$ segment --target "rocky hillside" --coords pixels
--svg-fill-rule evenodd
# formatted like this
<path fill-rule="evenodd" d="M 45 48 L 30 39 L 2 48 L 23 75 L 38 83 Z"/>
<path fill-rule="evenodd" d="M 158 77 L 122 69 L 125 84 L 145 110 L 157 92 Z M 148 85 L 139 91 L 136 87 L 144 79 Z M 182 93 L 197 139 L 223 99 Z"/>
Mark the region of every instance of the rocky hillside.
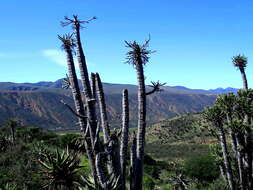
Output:
<path fill-rule="evenodd" d="M 77 120 L 60 102 L 61 99 L 73 106 L 72 96 L 69 90 L 60 89 L 61 84 L 61 80 L 54 82 L 26 83 L 21 84 L 11 83 L 0 83 L 0 124 L 4 123 L 7 118 L 18 118 L 26 125 L 33 125 L 51 129 L 64 129 L 62 130 L 76 129 L 75 124 Z M 202 111 L 206 107 L 212 105 L 216 98 L 216 95 L 212 94 L 200 93 L 177 89 L 170 87 L 165 87 L 163 92 L 148 96 L 147 103 L 147 121 L 149 124 L 169 118 L 179 115 L 189 113 L 194 113 Z M 121 105 L 121 91 L 125 88 L 129 89 L 130 115 L 131 126 L 134 127 L 137 119 L 137 102 L 136 85 L 125 85 L 104 83 L 104 87 L 106 96 L 107 108 L 112 127 L 116 127 L 120 125 Z"/>
<path fill-rule="evenodd" d="M 210 150 L 209 145 L 217 141 L 212 137 L 208 129 L 201 124 L 201 114 L 185 114 L 156 123 L 152 125 L 147 128 L 146 139 L 146 152 L 151 155 L 160 160 L 173 161 L 180 159 L 186 159 L 195 156 L 203 155 L 207 154 Z"/>

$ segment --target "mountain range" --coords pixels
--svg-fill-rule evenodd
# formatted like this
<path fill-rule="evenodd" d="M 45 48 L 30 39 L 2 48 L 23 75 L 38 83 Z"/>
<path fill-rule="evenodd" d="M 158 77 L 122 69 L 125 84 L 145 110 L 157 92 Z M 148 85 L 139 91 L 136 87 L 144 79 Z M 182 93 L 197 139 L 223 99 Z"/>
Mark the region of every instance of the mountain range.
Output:
<path fill-rule="evenodd" d="M 0 90 L 24 91 L 48 90 L 50 88 L 61 88 L 62 86 L 63 79 L 58 80 L 54 82 L 48 81 L 43 81 L 35 83 L 20 83 L 4 82 L 0 82 Z M 206 90 L 202 89 L 193 89 L 182 86 L 164 86 L 163 89 L 170 92 L 181 93 L 189 93 L 210 94 L 220 94 L 232 92 L 232 93 L 236 93 L 238 89 L 230 87 L 226 88 L 219 88 Z M 110 93 L 115 93 L 124 88 L 130 89 L 130 91 L 135 90 L 133 91 L 137 90 L 135 85 L 127 84 L 121 84 L 103 83 L 105 90 L 106 90 Z"/>
<path fill-rule="evenodd" d="M 30 125 L 37 126 L 53 130 L 77 130 L 76 117 L 62 104 L 59 102 L 62 100 L 70 105 L 74 107 L 72 96 L 70 90 L 61 89 L 63 78 L 53 82 L 23 83 L 0 82 L 0 125 L 4 124 L 5 121 L 10 118 L 16 118 L 22 121 L 23 125 Z M 231 88 L 222 89 L 221 87 L 213 90 L 191 89 L 181 86 L 165 86 L 161 92 L 147 96 L 147 123 L 149 124 L 179 115 L 189 113 L 194 113 L 201 112 L 206 107 L 211 106 L 214 102 L 218 94 L 237 91 L 237 89 Z M 103 83 L 104 92 L 107 105 L 107 110 L 110 122 L 112 127 L 120 127 L 121 105 L 121 93 L 124 88 L 128 89 L 129 93 L 130 115 L 130 125 L 134 127 L 137 120 L 137 86 L 129 84 L 119 84 Z"/>

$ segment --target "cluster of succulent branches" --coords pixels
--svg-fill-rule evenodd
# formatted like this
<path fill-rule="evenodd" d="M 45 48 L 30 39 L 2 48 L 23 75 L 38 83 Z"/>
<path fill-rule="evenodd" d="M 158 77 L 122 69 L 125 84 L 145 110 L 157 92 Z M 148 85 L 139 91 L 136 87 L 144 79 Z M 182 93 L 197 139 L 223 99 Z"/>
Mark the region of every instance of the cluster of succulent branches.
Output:
<path fill-rule="evenodd" d="M 78 15 L 74 15 L 72 19 L 65 17 L 65 22 L 61 22 L 62 26 L 72 25 L 74 32 L 74 41 L 73 34 L 59 37 L 63 44 L 62 46 L 66 53 L 68 69 L 68 74 L 63 84 L 63 88 L 71 88 L 75 105 L 75 109 L 63 102 L 72 113 L 77 116 L 83 137 L 84 142 L 87 155 L 90 161 L 94 183 L 102 189 L 126 189 L 126 162 L 129 137 L 129 115 L 128 92 L 125 88 L 122 93 L 122 124 L 119 132 L 111 132 L 106 110 L 105 98 L 102 83 L 98 73 L 91 73 L 91 77 L 89 78 L 88 70 L 80 36 L 80 30 L 83 24 L 86 24 L 95 19 L 96 17 L 83 21 L 78 19 Z M 143 66 L 149 61 L 149 55 L 155 51 L 148 50 L 150 38 L 141 45 L 136 42 L 125 42 L 127 47 L 131 49 L 127 54 L 127 62 L 134 65 L 137 73 L 138 85 L 138 128 L 137 137 L 135 136 L 131 147 L 130 188 L 132 190 L 142 190 L 143 166 L 146 120 L 146 96 L 162 90 L 161 87 L 166 83 L 155 82 L 151 82 L 151 91 L 146 93 L 145 86 L 145 82 Z M 73 54 L 75 48 L 81 77 L 81 83 L 83 91 L 80 90 L 74 64 Z M 103 137 L 103 141 L 99 138 L 100 129 L 102 129 Z M 98 106 L 99 114 L 96 113 L 96 106 Z M 102 164 L 103 161 L 107 164 Z"/>
<path fill-rule="evenodd" d="M 234 66 L 238 67 L 242 75 L 243 85 L 243 89 L 238 91 L 236 95 L 232 93 L 221 95 L 218 97 L 214 106 L 206 109 L 203 115 L 205 119 L 211 123 L 213 133 L 217 138 L 220 143 L 222 154 L 221 163 L 220 161 L 221 174 L 225 177 L 223 177 L 228 183 L 230 189 L 232 190 L 236 189 L 249 190 L 253 188 L 252 175 L 252 140 L 251 133 L 253 113 L 253 90 L 248 88 L 247 77 L 246 79 L 245 68 L 247 64 L 247 57 L 239 55 L 232 58 L 232 62 Z M 230 154 L 228 146 L 231 141 L 232 152 Z M 235 163 L 235 167 L 231 167 L 233 162 Z"/>
<path fill-rule="evenodd" d="M 243 55 L 239 55 L 232 57 L 232 61 L 235 67 L 237 67 L 240 71 L 242 77 L 243 85 L 243 89 L 247 90 L 246 91 L 242 91 L 237 94 L 241 97 L 241 107 L 246 109 L 241 110 L 243 114 L 244 112 L 244 117 L 243 124 L 247 126 L 244 131 L 244 136 L 246 149 L 245 156 L 247 160 L 246 161 L 248 176 L 250 182 L 249 187 L 251 190 L 253 187 L 253 175 L 252 177 L 253 169 L 253 162 L 252 164 L 253 159 L 253 155 L 252 132 L 251 124 L 252 122 L 252 104 L 253 98 L 252 93 L 251 91 L 247 91 L 248 87 L 248 83 L 246 74 L 245 69 L 247 65 L 248 59 Z"/>

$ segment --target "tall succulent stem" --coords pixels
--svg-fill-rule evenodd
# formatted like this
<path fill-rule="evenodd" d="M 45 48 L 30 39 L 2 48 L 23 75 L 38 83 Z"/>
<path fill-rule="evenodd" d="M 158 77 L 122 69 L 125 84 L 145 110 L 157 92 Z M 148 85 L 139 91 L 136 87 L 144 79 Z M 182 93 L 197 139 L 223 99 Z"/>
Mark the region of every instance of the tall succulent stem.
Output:
<path fill-rule="evenodd" d="M 74 64 L 72 53 L 72 51 L 70 47 L 66 46 L 65 49 L 67 57 L 67 62 L 69 78 L 71 86 L 71 89 L 75 105 L 76 111 L 79 115 L 84 115 L 84 108 L 82 103 L 80 90 L 79 88 L 78 81 L 75 69 Z M 82 126 L 81 131 L 84 131 L 85 122 L 84 118 L 80 118 L 80 117 L 78 118 L 81 128 Z"/>
<path fill-rule="evenodd" d="M 131 147 L 130 158 L 130 190 L 134 190 L 135 186 L 135 180 L 136 180 L 135 176 L 137 175 L 136 170 L 136 136 L 134 132 L 133 142 Z"/>
<path fill-rule="evenodd" d="M 95 77 L 95 73 L 91 73 L 91 83 L 92 95 L 93 99 L 96 99 L 96 84 Z"/>
<path fill-rule="evenodd" d="M 94 145 L 95 134 L 97 125 L 96 117 L 96 113 L 94 101 L 91 101 L 92 97 L 92 92 L 90 83 L 89 78 L 88 70 L 87 67 L 86 60 L 82 46 L 80 35 L 80 25 L 81 21 L 78 20 L 76 15 L 75 17 L 74 15 L 74 21 L 73 19 L 75 33 L 77 52 L 77 59 L 79 66 L 80 71 L 81 81 L 83 88 L 83 90 L 85 97 L 87 105 L 87 114 L 90 124 L 90 133 L 91 139 Z"/>
<path fill-rule="evenodd" d="M 248 84 L 246 75 L 244 67 L 240 67 L 242 68 L 239 68 L 242 78 L 243 83 L 243 87 L 244 89 L 248 89 Z"/>
<path fill-rule="evenodd" d="M 129 109 L 128 96 L 128 92 L 125 88 L 122 93 L 122 131 L 120 147 L 120 156 L 121 174 L 121 189 L 124 190 L 126 189 L 126 161 L 128 142 L 129 124 Z"/>
<path fill-rule="evenodd" d="M 137 75 L 138 91 L 138 122 L 136 150 L 136 163 L 135 172 L 139 175 L 135 175 L 134 186 L 134 190 L 142 190 L 143 174 L 144 153 L 145 139 L 146 117 L 146 98 L 145 81 L 143 67 L 148 61 L 149 59 L 149 54 L 153 52 L 153 51 L 147 49 L 150 39 L 145 41 L 144 45 L 139 45 L 136 41 L 132 42 L 126 42 L 127 46 L 128 47 L 132 49 L 127 53 L 127 62 L 134 65 L 136 70 Z"/>
<path fill-rule="evenodd" d="M 141 60 L 138 60 L 138 61 L 135 66 L 136 66 L 137 77 L 138 83 L 138 123 L 137 140 L 136 155 L 137 153 L 136 164 L 136 173 L 137 173 L 135 181 L 135 185 L 134 189 L 137 190 L 141 190 L 142 186 L 143 171 L 144 153 L 145 138 L 146 120 L 146 101 L 145 82 L 143 68 L 143 64 Z"/>
<path fill-rule="evenodd" d="M 71 88 L 74 101 L 77 114 L 80 115 L 84 116 L 84 107 L 82 101 L 80 89 L 78 83 L 78 81 L 75 68 L 74 63 L 71 46 L 71 36 L 68 36 L 64 37 L 59 37 L 59 38 L 63 43 L 63 47 L 66 53 L 68 70 L 70 83 Z M 92 173 L 95 180 L 96 182 L 97 176 L 97 175 L 95 167 L 95 158 L 92 152 L 93 151 L 89 151 L 89 147 L 91 147 L 91 141 L 89 140 L 85 142 L 86 146 L 86 149 L 90 162 L 92 170 Z M 85 118 L 79 117 L 78 116 L 79 123 L 81 130 L 83 136 L 85 136 L 85 129 L 87 126 L 87 121 Z"/>
<path fill-rule="evenodd" d="M 98 73 L 96 73 L 95 76 L 95 81 L 96 95 L 98 103 L 99 109 L 100 114 L 101 126 L 103 132 L 103 136 L 104 144 L 108 144 L 110 139 L 110 131 L 109 127 L 107 114 L 106 109 L 105 99 L 104 94 L 102 83 L 100 77 Z M 112 157 L 108 162 L 108 169 L 109 173 L 113 173 L 111 172 L 115 171 L 116 166 L 114 166 L 113 161 L 116 159 Z M 107 145 L 105 148 L 107 149 Z"/>
<path fill-rule="evenodd" d="M 77 54 L 77 60 L 79 65 L 80 71 L 80 73 L 82 84 L 84 88 L 84 93 L 86 98 L 91 98 L 92 96 L 91 86 L 90 84 L 88 71 L 87 67 L 86 60 L 83 50 L 80 37 L 80 26 L 81 25 L 77 24 L 75 26 L 75 36 L 76 40 Z"/>
<path fill-rule="evenodd" d="M 104 172 L 103 169 L 102 164 L 103 166 L 102 160 L 102 156 L 104 156 L 104 153 L 98 153 L 96 156 L 96 168 L 98 175 L 98 180 L 100 185 L 103 189 L 104 190 L 109 190 L 108 178 Z"/>
<path fill-rule="evenodd" d="M 247 163 L 246 167 L 247 169 L 247 173 L 248 179 L 249 189 L 252 189 L 253 188 L 252 167 L 253 166 L 252 163 L 253 159 L 252 154 L 252 132 L 251 128 L 247 128 L 245 131 L 245 135 L 244 136 L 246 144 L 246 157 Z M 233 57 L 232 59 L 232 63 L 233 63 L 235 67 L 239 68 L 242 78 L 243 83 L 243 87 L 246 91 L 248 88 L 248 83 L 245 71 L 246 66 L 248 61 L 246 56 L 238 54 L 240 55 L 238 55 Z M 250 116 L 251 115 L 247 114 L 245 116 L 245 123 L 248 125 L 250 125 Z"/>
<path fill-rule="evenodd" d="M 219 134 L 220 142 L 222 150 L 224 163 L 226 169 L 226 173 L 230 189 L 231 190 L 235 190 L 235 185 L 232 171 L 231 162 L 228 155 L 229 155 L 228 151 L 226 138 L 225 133 L 223 127 L 219 126 Z"/>
<path fill-rule="evenodd" d="M 252 163 L 253 159 L 252 154 L 252 132 L 251 128 L 247 128 L 245 131 L 245 136 L 246 148 L 247 166 L 248 180 L 250 188 L 251 189 L 253 188 L 253 184 L 252 179 L 253 181 L 252 174 L 252 169 L 253 165 Z M 240 72 L 242 77 L 243 84 L 243 88 L 246 90 L 248 90 L 248 84 L 246 75 L 244 67 L 239 67 Z M 247 125 L 250 125 L 250 116 L 246 114 L 244 120 Z"/>
<path fill-rule="evenodd" d="M 100 77 L 98 73 L 95 74 L 96 87 L 98 103 L 100 112 L 101 125 L 103 132 L 104 144 L 108 143 L 110 135 L 110 130 L 109 128 L 107 115 L 106 108 L 105 99 L 104 95 L 103 88 Z"/>

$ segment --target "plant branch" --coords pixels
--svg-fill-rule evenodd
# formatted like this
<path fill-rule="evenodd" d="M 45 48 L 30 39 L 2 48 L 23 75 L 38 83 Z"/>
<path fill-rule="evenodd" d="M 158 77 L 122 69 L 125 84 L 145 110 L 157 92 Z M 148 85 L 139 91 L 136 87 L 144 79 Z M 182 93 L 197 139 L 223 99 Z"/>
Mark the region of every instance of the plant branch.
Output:
<path fill-rule="evenodd" d="M 62 100 L 60 100 L 60 104 L 61 103 L 67 107 L 73 114 L 80 118 L 87 118 L 87 116 L 81 115 L 75 112 L 71 106 L 66 103 Z"/>
<path fill-rule="evenodd" d="M 151 84 L 153 85 L 149 85 L 147 86 L 154 88 L 152 90 L 146 93 L 146 95 L 149 95 L 154 93 L 157 92 L 163 91 L 164 90 L 160 88 L 166 84 L 167 83 L 160 83 L 158 80 L 157 82 L 151 81 Z"/>

